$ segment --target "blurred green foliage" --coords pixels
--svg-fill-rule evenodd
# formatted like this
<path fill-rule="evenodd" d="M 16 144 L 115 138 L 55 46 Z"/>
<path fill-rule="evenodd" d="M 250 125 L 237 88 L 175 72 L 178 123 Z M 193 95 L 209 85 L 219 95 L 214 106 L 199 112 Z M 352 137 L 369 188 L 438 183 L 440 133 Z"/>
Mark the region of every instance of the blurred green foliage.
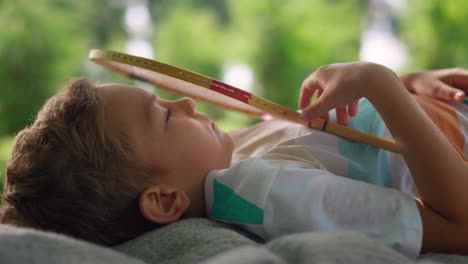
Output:
<path fill-rule="evenodd" d="M 295 109 L 302 80 L 319 66 L 325 64 L 358 60 L 360 37 L 367 8 L 368 0 L 289 0 L 160 0 L 149 1 L 152 17 L 155 24 L 153 38 L 155 59 L 218 79 L 222 78 L 223 68 L 227 63 L 238 62 L 248 64 L 254 72 L 254 93 Z M 60 90 L 72 76 L 93 75 L 87 57 L 90 48 L 99 48 L 123 51 L 128 37 L 123 28 L 124 1 L 113 1 L 17 0 L 13 1 L 0 1 L 0 117 L 0 169 L 2 173 L 12 137 L 19 129 L 31 123 L 40 107 L 48 97 Z M 435 0 L 410 0 L 407 7 L 395 19 L 396 32 L 408 47 L 411 57 L 406 70 L 413 70 L 460 66 L 468 67 L 468 21 L 466 0 L 439 1 Z M 255 121 L 240 114 L 226 112 L 206 104 L 198 104 L 201 110 L 208 113 L 226 130 L 237 129 Z M 101 70 L 94 70 L 100 80 L 132 83 L 127 78 Z M 175 95 L 158 90 L 164 96 L 175 99 Z"/>
<path fill-rule="evenodd" d="M 84 66 L 90 46 L 99 45 L 105 46 L 112 38 L 111 32 L 122 31 L 117 27 L 111 27 L 119 17 L 100 13 L 104 6 L 102 1 L 92 1 L 88 0 L 76 1 L 40 0 L 32 2 L 19 0 L 20 1 L 0 1 L 0 58 L 2 62 L 0 66 L 0 135 L 12 134 L 32 122 L 38 110 L 48 97 L 56 92 L 72 77 L 84 74 Z"/>
<path fill-rule="evenodd" d="M 332 62 L 357 60 L 361 26 L 360 22 L 366 7 L 358 0 L 313 1 L 291 0 L 286 4 L 282 1 L 260 0 L 232 0 L 227 2 L 225 6 L 206 6 L 187 1 L 183 1 L 166 8 L 164 13 L 160 13 L 158 28 L 155 35 L 155 59 L 216 78 L 220 78 L 222 65 L 230 61 L 246 63 L 253 69 L 257 88 L 262 86 L 261 93 L 265 98 L 295 109 L 300 86 L 303 79 L 318 66 Z"/>
<path fill-rule="evenodd" d="M 464 0 L 439 1 L 437 0 L 413 0 L 408 2 L 408 7 L 401 15 L 398 28 L 401 36 L 404 42 L 408 47 L 411 58 L 407 69 L 412 70 L 435 69 L 453 67 L 461 67 L 468 68 L 468 18 L 467 14 L 468 6 L 468 1 Z"/>

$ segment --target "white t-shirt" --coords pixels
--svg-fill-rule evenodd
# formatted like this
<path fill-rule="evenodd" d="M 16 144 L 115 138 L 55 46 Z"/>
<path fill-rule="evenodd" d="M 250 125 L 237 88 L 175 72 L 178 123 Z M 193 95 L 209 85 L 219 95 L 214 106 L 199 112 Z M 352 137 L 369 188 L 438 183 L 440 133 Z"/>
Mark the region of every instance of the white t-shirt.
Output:
<path fill-rule="evenodd" d="M 419 253 L 422 241 L 422 226 L 417 207 L 412 197 L 417 196 L 417 191 L 409 170 L 401 155 L 354 142 L 296 124 L 285 121 L 270 121 L 230 133 L 236 144 L 232 167 L 228 169 L 211 172 L 207 177 L 205 183 L 206 206 L 209 217 L 219 220 L 239 225 L 267 240 L 289 233 L 324 230 L 353 230 L 362 232 L 410 257 L 416 257 Z M 468 156 L 468 105 L 449 105 L 433 99 L 414 95 L 415 99 L 434 122 L 438 126 L 461 155 Z M 367 100 L 361 100 L 359 106 L 359 116 L 350 120 L 348 126 L 380 136 L 392 138 L 379 115 Z M 332 122 L 335 114 L 331 112 Z"/>
<path fill-rule="evenodd" d="M 230 168 L 209 172 L 205 182 L 205 194 L 207 213 L 210 218 L 238 225 L 266 240 L 272 239 L 286 234 L 311 231 L 332 230 L 353 230 L 361 232 L 389 246 L 410 257 L 418 256 L 422 241 L 422 224 L 416 204 L 411 196 L 390 188 L 386 188 L 336 175 L 328 170 L 316 157 L 318 155 L 330 160 L 336 159 L 333 154 L 319 148 L 295 144 L 297 139 L 293 139 L 274 148 L 258 157 L 250 158 L 240 161 Z M 307 135 L 298 139 L 310 137 Z"/>

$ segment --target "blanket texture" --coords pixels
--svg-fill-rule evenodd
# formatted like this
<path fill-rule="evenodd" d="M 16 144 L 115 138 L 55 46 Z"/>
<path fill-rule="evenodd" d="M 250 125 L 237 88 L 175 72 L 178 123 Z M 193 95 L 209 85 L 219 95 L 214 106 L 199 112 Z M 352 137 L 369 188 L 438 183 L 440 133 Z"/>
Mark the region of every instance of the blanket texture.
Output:
<path fill-rule="evenodd" d="M 0 224 L 0 263 L 9 264 L 21 263 L 36 264 L 100 264 L 104 263 L 121 264 L 144 264 L 143 261 L 121 254 L 111 249 L 50 232 L 45 232 L 32 229 L 12 227 L 12 226 Z"/>
<path fill-rule="evenodd" d="M 263 244 L 251 237 L 223 224 L 207 219 L 191 219 L 180 221 L 163 228 L 149 232 L 135 239 L 118 246 L 114 249 L 149 263 L 195 263 L 202 262 L 211 264 L 232 263 L 343 263 L 351 264 L 356 263 L 386 263 L 390 264 L 411 263 L 425 264 L 434 263 L 468 263 L 468 257 L 457 255 L 433 254 L 423 254 L 420 258 L 415 260 L 407 258 L 389 247 L 377 243 L 366 236 L 356 232 L 340 231 L 312 232 L 288 235 Z"/>
<path fill-rule="evenodd" d="M 113 264 L 174 263 L 197 263 L 220 264 L 243 263 L 270 263 L 275 264 L 298 263 L 345 263 L 349 264 L 360 263 L 414 263 L 418 264 L 441 263 L 468 263 L 468 257 L 457 255 L 431 254 L 423 254 L 419 259 L 413 260 L 407 258 L 390 248 L 379 244 L 364 235 L 354 232 L 337 231 L 329 232 L 313 232 L 288 235 L 262 244 L 258 239 L 226 225 L 207 219 L 189 219 L 180 221 L 162 228 L 149 232 L 116 247 L 111 249 L 57 234 L 24 228 L 19 228 L 0 224 L 0 263 L 74 264 L 75 263 L 86 264 L 109 263 Z"/>

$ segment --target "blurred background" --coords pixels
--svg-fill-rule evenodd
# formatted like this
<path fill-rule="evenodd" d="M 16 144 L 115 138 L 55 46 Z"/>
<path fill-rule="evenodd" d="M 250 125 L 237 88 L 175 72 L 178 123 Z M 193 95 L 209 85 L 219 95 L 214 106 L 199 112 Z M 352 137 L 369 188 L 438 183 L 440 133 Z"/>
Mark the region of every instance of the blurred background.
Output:
<path fill-rule="evenodd" d="M 4 177 L 4 167 L 9 155 L 10 146 L 15 133 L 33 121 L 36 114 L 47 98 L 61 90 L 71 77 L 84 76 L 104 82 L 131 84 L 153 89 L 164 98 L 175 100 L 178 96 L 134 81 L 113 73 L 87 60 L 90 48 L 108 49 L 150 58 L 218 79 L 296 110 L 300 85 L 307 75 L 323 64 L 363 60 L 381 63 L 400 73 L 417 70 L 468 66 L 468 0 L 439 1 L 435 0 L 215 0 L 88 0 L 73 1 L 59 0 L 14 1 L 0 0 L 0 178 Z M 236 129 L 257 122 L 240 114 L 224 111 L 203 103 L 197 103 L 197 110 L 208 113 L 225 131 Z"/>

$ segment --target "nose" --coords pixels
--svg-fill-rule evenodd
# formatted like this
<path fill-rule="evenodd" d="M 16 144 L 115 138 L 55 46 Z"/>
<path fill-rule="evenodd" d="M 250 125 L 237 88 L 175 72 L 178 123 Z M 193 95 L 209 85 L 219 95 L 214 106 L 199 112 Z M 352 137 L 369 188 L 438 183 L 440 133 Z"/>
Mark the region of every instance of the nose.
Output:
<path fill-rule="evenodd" d="M 191 115 L 191 116 L 195 114 L 195 102 L 190 98 L 182 98 L 175 101 L 173 102 L 176 104 L 185 112 L 189 115 Z"/>

